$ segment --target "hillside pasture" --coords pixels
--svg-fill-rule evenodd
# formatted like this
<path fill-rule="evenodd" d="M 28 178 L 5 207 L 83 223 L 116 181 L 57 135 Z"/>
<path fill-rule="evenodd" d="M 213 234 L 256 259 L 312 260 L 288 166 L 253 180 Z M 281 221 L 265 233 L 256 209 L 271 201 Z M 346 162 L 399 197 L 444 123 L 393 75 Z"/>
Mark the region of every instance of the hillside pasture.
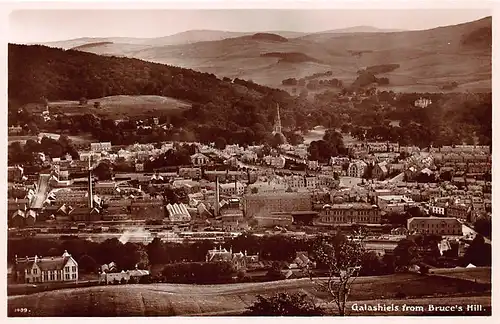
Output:
<path fill-rule="evenodd" d="M 479 267 L 475 268 L 461 268 L 439 269 L 432 269 L 430 273 L 440 276 L 459 279 L 469 280 L 481 283 L 486 283 L 491 284 L 491 267 Z"/>
<path fill-rule="evenodd" d="M 76 101 L 59 101 L 49 103 L 49 108 L 71 114 L 95 113 L 97 115 L 116 118 L 119 118 L 157 114 L 174 114 L 190 108 L 190 104 L 186 102 L 168 97 L 144 95 L 135 96 L 127 95 L 119 95 L 115 96 L 111 96 L 95 99 L 88 99 L 87 104 L 81 105 Z M 94 102 L 99 102 L 100 106 L 99 108 L 94 107 Z"/>
<path fill-rule="evenodd" d="M 305 293 L 316 298 L 319 303 L 328 303 L 329 294 L 317 290 L 316 286 L 308 279 L 295 279 L 274 282 L 258 283 L 242 283 L 219 285 L 150 284 L 146 285 L 130 285 L 102 286 L 74 289 L 67 289 L 22 296 L 8 297 L 8 313 L 10 317 L 23 315 L 14 313 L 14 309 L 30 305 L 31 312 L 28 316 L 156 316 L 203 315 L 226 313 L 241 313 L 254 302 L 257 295 L 270 295 L 280 292 L 296 292 Z M 490 303 L 491 284 L 476 283 L 466 280 L 436 276 L 429 276 L 413 274 L 396 274 L 387 276 L 358 278 L 352 289 L 351 302 L 369 300 L 386 303 L 386 299 L 397 300 L 401 303 L 407 303 L 414 298 L 435 298 L 434 304 L 449 303 L 450 297 L 471 296 L 484 296 L 485 303 Z M 464 298 L 464 303 L 468 303 L 468 299 Z"/>

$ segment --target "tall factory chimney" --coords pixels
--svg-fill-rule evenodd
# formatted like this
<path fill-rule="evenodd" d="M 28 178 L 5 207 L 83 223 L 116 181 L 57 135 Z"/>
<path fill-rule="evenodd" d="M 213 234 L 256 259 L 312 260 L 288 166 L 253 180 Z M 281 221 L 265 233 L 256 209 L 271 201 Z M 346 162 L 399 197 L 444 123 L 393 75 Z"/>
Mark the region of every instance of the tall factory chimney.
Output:
<path fill-rule="evenodd" d="M 215 197 L 214 215 L 214 217 L 218 217 L 219 215 L 219 209 L 220 205 L 219 204 L 220 200 L 219 185 L 219 180 L 217 175 L 216 180 Z"/>
<path fill-rule="evenodd" d="M 93 208 L 93 201 L 92 182 L 92 172 L 91 163 L 92 155 L 89 156 L 88 176 L 88 205 L 90 210 L 94 209 Z"/>

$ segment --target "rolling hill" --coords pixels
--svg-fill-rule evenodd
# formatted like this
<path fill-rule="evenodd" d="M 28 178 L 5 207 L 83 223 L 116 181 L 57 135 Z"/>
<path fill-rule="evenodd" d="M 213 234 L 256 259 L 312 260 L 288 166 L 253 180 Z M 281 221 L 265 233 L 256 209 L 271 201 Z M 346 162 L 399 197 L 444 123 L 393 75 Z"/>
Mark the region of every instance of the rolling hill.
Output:
<path fill-rule="evenodd" d="M 301 78 L 318 72 L 333 71 L 333 77 L 350 83 L 356 79 L 356 71 L 369 66 L 384 64 L 399 64 L 401 68 L 381 76 L 389 77 L 390 85 L 385 88 L 406 91 L 416 91 L 421 88 L 431 92 L 438 91 L 443 84 L 455 81 L 459 84 L 458 91 L 491 91 L 491 22 L 491 16 L 474 22 L 419 31 L 402 31 L 378 30 L 374 28 L 363 26 L 310 34 L 288 34 L 284 32 L 274 32 L 274 40 L 268 37 L 255 37 L 259 34 L 212 31 L 191 31 L 161 38 L 138 41 L 134 39 L 128 43 L 123 39 L 114 41 L 110 39 L 88 39 L 88 43 L 110 42 L 114 44 L 104 44 L 84 47 L 78 49 L 92 53 L 132 57 L 150 61 L 184 67 L 215 74 L 222 77 L 249 79 L 258 83 L 276 87 L 281 86 L 281 80 L 289 78 Z M 268 57 L 265 53 L 295 53 L 313 60 L 284 61 L 279 57 Z"/>
<path fill-rule="evenodd" d="M 378 28 L 371 26 L 354 26 L 352 27 L 344 28 L 340 29 L 336 29 L 322 32 L 319 33 L 336 33 L 340 34 L 349 33 L 379 33 L 396 32 L 400 32 L 405 30 L 397 29 L 384 29 Z"/>
<path fill-rule="evenodd" d="M 215 30 L 190 30 L 188 31 L 182 32 L 167 36 L 151 38 L 112 37 L 97 37 L 93 38 L 85 37 L 75 39 L 32 44 L 33 45 L 42 45 L 65 49 L 69 49 L 84 45 L 87 45 L 106 42 L 109 43 L 115 43 L 125 45 L 141 45 L 145 47 L 152 46 L 180 45 L 208 41 L 217 41 L 225 39 L 246 36 L 250 36 L 256 33 L 252 32 L 235 32 Z M 261 33 L 271 34 L 275 34 L 285 38 L 292 38 L 306 35 L 306 33 L 289 31 L 269 31 Z"/>
<path fill-rule="evenodd" d="M 24 315 L 13 313 L 15 309 L 29 305 L 30 313 L 26 316 L 153 316 L 242 314 L 248 306 L 252 304 L 258 294 L 268 295 L 283 291 L 305 293 L 318 299 L 319 304 L 323 303 L 328 295 L 319 291 L 309 279 L 297 279 L 274 282 L 260 283 L 244 283 L 217 285 L 152 284 L 146 285 L 106 286 L 60 290 L 8 298 L 8 316 L 20 316 Z M 388 276 L 370 277 L 362 277 L 357 280 L 352 288 L 350 303 L 377 305 L 377 303 L 403 305 L 425 305 L 431 303 L 435 305 L 462 305 L 481 302 L 486 307 L 491 306 L 491 285 L 475 283 L 473 281 L 437 276 L 424 276 L 412 274 L 397 274 Z M 402 315 L 406 312 L 392 313 L 379 312 L 374 315 Z M 422 315 L 422 312 L 413 312 L 405 315 Z M 367 315 L 361 312 L 354 315 Z M 330 307 L 330 312 L 335 312 Z"/>

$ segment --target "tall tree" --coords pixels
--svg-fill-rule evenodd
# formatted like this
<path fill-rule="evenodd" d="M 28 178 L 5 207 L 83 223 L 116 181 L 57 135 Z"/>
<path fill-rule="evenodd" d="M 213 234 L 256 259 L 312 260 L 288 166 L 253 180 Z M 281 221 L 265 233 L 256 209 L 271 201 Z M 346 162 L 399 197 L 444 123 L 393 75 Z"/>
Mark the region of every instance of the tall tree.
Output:
<path fill-rule="evenodd" d="M 328 236 L 322 237 L 315 243 L 314 256 L 319 265 L 327 271 L 327 281 L 315 279 L 310 269 L 305 269 L 309 274 L 310 279 L 317 284 L 319 288 L 329 293 L 337 307 L 338 313 L 341 317 L 346 315 L 346 306 L 351 290 L 353 284 L 360 272 L 363 260 L 362 257 L 365 252 L 364 245 L 362 241 L 364 236 L 362 232 L 357 232 L 354 239 L 349 239 L 342 234 L 338 234 L 333 237 Z"/>

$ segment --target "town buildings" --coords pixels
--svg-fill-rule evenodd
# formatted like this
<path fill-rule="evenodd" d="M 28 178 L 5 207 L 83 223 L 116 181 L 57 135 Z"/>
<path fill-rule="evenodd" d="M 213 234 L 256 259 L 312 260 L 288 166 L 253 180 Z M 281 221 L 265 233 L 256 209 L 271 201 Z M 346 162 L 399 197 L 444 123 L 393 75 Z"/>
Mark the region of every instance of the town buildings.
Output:
<path fill-rule="evenodd" d="M 191 221 L 191 216 L 187 209 L 187 208 L 184 204 L 180 204 L 174 203 L 176 204 L 167 204 L 166 208 L 168 212 L 168 216 L 170 221 L 175 223 L 176 222 L 187 222 Z"/>
<path fill-rule="evenodd" d="M 380 224 L 381 220 L 380 210 L 378 206 L 367 203 L 343 203 L 341 204 L 327 204 L 323 206 L 319 213 L 318 223 L 327 224 Z"/>
<path fill-rule="evenodd" d="M 244 197 L 244 202 L 243 204 L 245 217 L 250 218 L 258 216 L 268 216 L 272 213 L 277 212 L 312 211 L 312 202 L 310 193 L 296 193 L 284 192 L 282 193 L 268 193 L 246 194 Z"/>
<path fill-rule="evenodd" d="M 106 152 L 110 151 L 112 146 L 111 143 L 112 142 L 101 142 L 97 143 L 91 143 L 90 146 L 90 151 L 93 152 Z"/>
<path fill-rule="evenodd" d="M 440 217 L 415 217 L 408 219 L 407 224 L 408 231 L 411 233 L 429 234 L 442 235 L 455 235 L 459 236 L 463 235 L 462 225 L 456 218 Z"/>

